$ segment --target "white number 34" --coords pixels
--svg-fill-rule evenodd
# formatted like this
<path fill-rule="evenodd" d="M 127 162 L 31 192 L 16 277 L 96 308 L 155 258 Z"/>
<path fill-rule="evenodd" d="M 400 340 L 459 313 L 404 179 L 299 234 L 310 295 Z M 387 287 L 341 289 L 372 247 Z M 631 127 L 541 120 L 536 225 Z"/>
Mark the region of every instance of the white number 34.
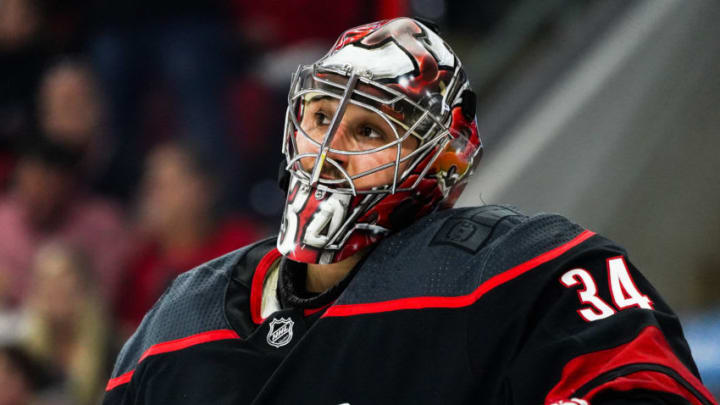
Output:
<path fill-rule="evenodd" d="M 640 293 L 630 275 L 626 262 L 622 256 L 607 259 L 608 281 L 613 302 L 618 311 L 631 307 L 638 307 L 646 309 L 653 309 L 652 302 L 649 297 Z M 581 303 L 588 305 L 577 310 L 578 314 L 587 322 L 606 318 L 614 314 L 616 310 L 597 295 L 597 286 L 591 274 L 586 269 L 576 268 L 565 272 L 560 279 L 561 283 L 567 287 L 582 285 L 578 289 L 578 296 Z"/>

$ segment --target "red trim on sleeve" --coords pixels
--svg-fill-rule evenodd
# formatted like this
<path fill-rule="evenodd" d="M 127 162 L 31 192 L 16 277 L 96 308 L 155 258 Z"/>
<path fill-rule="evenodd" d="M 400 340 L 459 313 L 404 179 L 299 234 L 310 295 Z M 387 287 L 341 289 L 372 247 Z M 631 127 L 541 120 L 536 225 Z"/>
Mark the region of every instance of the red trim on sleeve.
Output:
<path fill-rule="evenodd" d="M 262 258 L 257 266 L 252 279 L 250 297 L 250 312 L 252 321 L 256 324 L 261 324 L 264 320 L 261 315 L 261 311 L 263 287 L 264 282 L 267 272 L 273 263 L 283 255 L 275 247 Z"/>
<path fill-rule="evenodd" d="M 156 344 L 147 349 L 138 360 L 138 364 L 143 361 L 147 357 L 168 352 L 177 351 L 193 346 L 205 343 L 221 340 L 236 339 L 240 339 L 240 336 L 233 330 L 225 329 L 204 332 L 178 339 Z M 134 369 L 117 377 L 110 379 L 106 387 L 106 391 L 110 391 L 118 386 L 129 382 L 134 374 Z"/>
<path fill-rule="evenodd" d="M 703 405 L 692 393 L 671 377 L 661 372 L 648 370 L 625 375 L 603 384 L 591 390 L 585 397 L 592 398 L 596 394 L 605 390 L 628 391 L 639 388 L 656 391 L 670 393 L 678 395 L 689 400 L 692 405 Z"/>
<path fill-rule="evenodd" d="M 134 373 L 134 369 L 130 371 L 125 373 L 117 377 L 113 378 L 109 380 L 106 386 L 106 391 L 110 391 L 118 386 L 128 383 L 131 379 Z"/>
<path fill-rule="evenodd" d="M 442 297 L 435 296 L 425 297 L 413 297 L 373 303 L 335 305 L 329 308 L 322 317 L 337 317 L 402 310 L 411 309 L 434 308 L 457 308 L 471 305 L 491 290 L 547 262 L 556 258 L 593 236 L 594 232 L 585 230 L 573 239 L 566 243 L 491 278 L 482 284 L 470 294 L 460 296 Z"/>
<path fill-rule="evenodd" d="M 673 370 L 695 389 L 708 399 L 711 403 L 716 404 L 707 390 L 698 379 L 685 366 L 675 355 L 659 329 L 654 326 L 648 326 L 641 331 L 635 339 L 617 347 L 581 355 L 568 362 L 563 369 L 561 379 L 546 396 L 545 403 L 548 404 L 575 396 L 575 392 L 584 385 L 600 375 L 623 366 L 640 363 L 649 363 L 664 366 Z M 607 389 L 620 390 L 642 389 L 655 390 L 674 393 L 688 399 L 694 404 L 701 404 L 688 390 L 672 378 L 656 370 L 643 370 L 619 377 L 604 383 L 588 392 L 582 399 L 589 400 L 597 393 Z"/>

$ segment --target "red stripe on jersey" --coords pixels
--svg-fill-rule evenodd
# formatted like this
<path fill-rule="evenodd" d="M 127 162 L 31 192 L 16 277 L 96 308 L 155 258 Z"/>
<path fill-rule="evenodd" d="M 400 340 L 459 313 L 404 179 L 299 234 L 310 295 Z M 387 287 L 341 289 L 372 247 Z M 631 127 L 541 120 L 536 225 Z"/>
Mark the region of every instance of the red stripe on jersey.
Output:
<path fill-rule="evenodd" d="M 309 316 L 316 313 L 321 311 L 329 307 L 333 303 L 330 303 L 318 308 L 311 308 L 305 309 L 303 310 L 304 316 Z"/>
<path fill-rule="evenodd" d="M 205 332 L 179 339 L 153 345 L 143 353 L 138 362 L 139 363 L 149 356 L 180 350 L 196 345 L 219 340 L 234 339 L 240 339 L 239 335 L 234 330 L 224 329 Z"/>
<path fill-rule="evenodd" d="M 240 337 L 234 330 L 226 329 L 222 329 L 199 333 L 187 337 L 169 341 L 156 344 L 147 349 L 138 360 L 138 364 L 148 357 L 154 355 L 180 350 L 200 344 L 221 340 L 236 339 L 240 339 Z M 135 370 L 132 370 L 117 377 L 110 379 L 106 387 L 107 392 L 118 386 L 129 382 Z"/>
<path fill-rule="evenodd" d="M 561 379 L 548 394 L 545 400 L 546 404 L 576 396 L 576 391 L 600 375 L 624 366 L 639 364 L 659 365 L 671 369 L 711 403 L 716 404 L 707 390 L 702 384 L 675 355 L 659 329 L 654 326 L 648 326 L 641 331 L 635 339 L 617 347 L 581 355 L 568 362 L 563 369 Z M 690 400 L 693 405 L 702 403 L 678 381 L 666 374 L 648 367 L 647 369 L 620 376 L 591 389 L 582 399 L 589 400 L 597 393 L 607 389 L 624 391 L 634 389 L 647 389 L 674 393 Z"/>
<path fill-rule="evenodd" d="M 262 296 L 265 277 L 270 267 L 276 260 L 282 256 L 280 252 L 275 247 L 262 258 L 257 266 L 251 283 L 250 304 L 250 312 L 252 320 L 255 324 L 261 324 L 264 320 L 261 315 Z"/>
<path fill-rule="evenodd" d="M 470 294 L 459 296 L 441 297 L 437 296 L 423 297 L 413 297 L 373 303 L 335 305 L 329 308 L 322 317 L 337 317 L 411 309 L 434 308 L 457 308 L 471 305 L 489 291 L 547 262 L 556 258 L 593 236 L 594 232 L 585 230 L 573 239 L 566 243 L 491 278 L 483 283 Z"/>
<path fill-rule="evenodd" d="M 129 382 L 134 374 L 134 370 L 125 373 L 115 378 L 110 379 L 107 384 L 105 389 L 106 391 L 110 391 L 118 386 Z"/>

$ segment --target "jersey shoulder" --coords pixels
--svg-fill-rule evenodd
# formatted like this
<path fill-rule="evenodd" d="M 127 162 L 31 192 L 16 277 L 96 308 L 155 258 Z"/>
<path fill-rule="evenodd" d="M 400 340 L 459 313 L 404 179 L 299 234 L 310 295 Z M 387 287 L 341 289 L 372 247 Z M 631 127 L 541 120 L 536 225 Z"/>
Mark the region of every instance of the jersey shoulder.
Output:
<path fill-rule="evenodd" d="M 513 207 L 495 205 L 482 206 L 438 211 L 384 240 L 369 256 L 339 303 L 347 304 L 390 300 L 423 296 L 456 296 L 470 293 L 487 280 L 545 253 L 569 243 L 586 231 L 580 226 L 559 215 L 551 214 L 525 215 Z"/>
<path fill-rule="evenodd" d="M 138 328 L 123 347 L 117 359 L 112 375 L 116 377 L 134 369 L 147 351 L 157 345 L 182 339 L 205 332 L 230 329 L 224 311 L 225 292 L 235 269 L 253 247 L 267 241 L 261 241 L 239 249 L 214 259 L 180 275 L 175 279 L 146 315 Z"/>

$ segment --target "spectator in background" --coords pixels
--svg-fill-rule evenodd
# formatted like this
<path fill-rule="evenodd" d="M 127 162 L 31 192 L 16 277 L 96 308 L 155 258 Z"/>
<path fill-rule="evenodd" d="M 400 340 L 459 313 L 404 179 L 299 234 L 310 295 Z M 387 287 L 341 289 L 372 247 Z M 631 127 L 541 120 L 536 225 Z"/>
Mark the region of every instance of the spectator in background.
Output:
<path fill-rule="evenodd" d="M 104 296 L 110 296 L 114 293 L 129 247 L 129 237 L 120 208 L 109 201 L 91 194 L 87 176 L 100 165 L 98 148 L 102 119 L 102 105 L 90 70 L 80 63 L 65 61 L 47 71 L 38 94 L 39 127 L 43 130 L 36 136 L 25 134 L 27 140 L 21 149 L 14 172 L 14 180 L 5 194 L 0 197 L 0 268 L 5 276 L 6 294 L 4 298 L 16 304 L 22 300 L 29 278 L 28 270 L 33 256 L 38 246 L 48 239 L 59 238 L 70 241 L 85 249 L 90 254 L 95 277 Z"/>
<path fill-rule="evenodd" d="M 87 181 L 91 182 L 103 172 L 106 159 L 109 153 L 107 140 L 104 131 L 104 104 L 94 74 L 89 65 L 77 60 L 65 59 L 51 67 L 44 75 L 38 96 L 39 125 L 46 136 L 50 139 L 65 146 L 76 153 L 81 160 L 78 169 Z"/>
<path fill-rule="evenodd" d="M 192 268 L 212 258 L 234 250 L 254 240 L 261 232 L 254 223 L 246 219 L 224 217 L 218 208 L 219 190 L 213 164 L 201 155 L 198 150 L 180 142 L 171 142 L 157 147 L 149 154 L 141 184 L 138 204 L 137 225 L 143 241 L 140 245 L 127 273 L 127 278 L 116 300 L 115 307 L 123 330 L 129 333 L 136 328 L 143 316 L 151 307 L 172 279 L 182 272 Z"/>
<path fill-rule="evenodd" d="M 108 323 L 102 302 L 96 295 L 97 290 L 89 270 L 89 263 L 81 251 L 59 242 L 43 245 L 34 257 L 33 272 L 33 285 L 26 308 L 24 326 L 24 345 L 32 355 L 48 366 L 57 382 L 59 397 L 67 399 L 67 403 L 80 405 L 96 403 L 103 390 L 105 377 L 109 374 L 110 360 L 113 355 Z"/>
<path fill-rule="evenodd" d="M 129 244 L 129 236 L 120 210 L 111 203 L 87 192 L 78 178 L 77 170 L 79 158 L 75 151 L 62 144 L 43 138 L 24 148 L 15 171 L 14 181 L 8 193 L 0 197 L 0 271 L 5 277 L 5 297 L 0 297 L 8 305 L 20 304 L 26 293 L 30 276 L 29 271 L 32 258 L 39 247 L 47 240 L 58 238 L 70 241 L 85 249 L 89 253 L 94 275 L 99 283 L 99 291 L 105 296 L 111 296 L 114 291 L 124 264 Z"/>

